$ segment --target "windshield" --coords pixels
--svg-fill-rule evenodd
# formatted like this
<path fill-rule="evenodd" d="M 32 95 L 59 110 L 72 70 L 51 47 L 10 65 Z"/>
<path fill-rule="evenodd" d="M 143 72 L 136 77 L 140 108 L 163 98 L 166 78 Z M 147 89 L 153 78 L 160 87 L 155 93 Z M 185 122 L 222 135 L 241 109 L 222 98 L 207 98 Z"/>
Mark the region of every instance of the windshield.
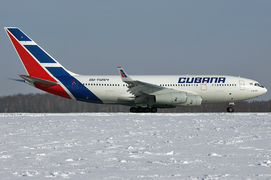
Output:
<path fill-rule="evenodd" d="M 260 83 L 255 83 L 254 86 L 258 86 L 263 88 L 265 87 L 259 84 Z"/>

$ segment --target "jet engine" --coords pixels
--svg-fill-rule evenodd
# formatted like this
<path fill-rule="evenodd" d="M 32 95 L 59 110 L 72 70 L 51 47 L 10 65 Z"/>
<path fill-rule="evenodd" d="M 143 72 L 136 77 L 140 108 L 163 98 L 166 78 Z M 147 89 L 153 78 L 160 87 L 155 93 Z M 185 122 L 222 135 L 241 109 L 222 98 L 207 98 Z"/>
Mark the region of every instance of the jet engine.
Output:
<path fill-rule="evenodd" d="M 200 106 L 202 104 L 202 100 L 201 96 L 197 95 L 187 95 L 187 100 L 186 102 L 182 104 L 178 104 L 177 106 Z"/>
<path fill-rule="evenodd" d="M 182 92 L 170 92 L 166 93 L 162 93 L 154 96 L 154 103 L 159 104 L 163 104 L 174 105 L 181 104 L 187 102 L 187 97 L 186 93 Z"/>
<path fill-rule="evenodd" d="M 164 90 L 159 91 L 152 94 L 153 98 L 153 103 L 156 104 L 166 105 L 177 106 L 199 106 L 202 104 L 202 100 L 201 96 L 186 92 L 182 92 L 177 90 L 168 89 L 164 89 Z"/>

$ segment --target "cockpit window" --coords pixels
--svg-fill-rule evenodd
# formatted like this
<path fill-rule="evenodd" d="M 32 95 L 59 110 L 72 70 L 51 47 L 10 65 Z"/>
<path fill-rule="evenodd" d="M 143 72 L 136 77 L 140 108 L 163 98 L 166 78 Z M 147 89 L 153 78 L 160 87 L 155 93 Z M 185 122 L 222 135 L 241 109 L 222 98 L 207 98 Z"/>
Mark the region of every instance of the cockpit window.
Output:
<path fill-rule="evenodd" d="M 263 88 L 265 87 L 259 84 L 260 83 L 255 83 L 254 86 L 258 86 Z"/>

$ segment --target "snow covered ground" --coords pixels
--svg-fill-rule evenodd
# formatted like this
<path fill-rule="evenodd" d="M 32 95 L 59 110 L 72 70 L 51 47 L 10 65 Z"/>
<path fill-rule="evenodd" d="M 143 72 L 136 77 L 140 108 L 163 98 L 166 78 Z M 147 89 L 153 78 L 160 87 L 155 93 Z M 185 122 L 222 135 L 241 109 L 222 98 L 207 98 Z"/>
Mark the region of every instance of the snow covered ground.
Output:
<path fill-rule="evenodd" d="M 271 113 L 235 113 L 231 114 L 225 113 L 147 114 L 113 113 L 89 113 L 87 114 L 0 114 L 0 179 L 61 179 L 65 178 L 74 179 L 271 179 Z"/>

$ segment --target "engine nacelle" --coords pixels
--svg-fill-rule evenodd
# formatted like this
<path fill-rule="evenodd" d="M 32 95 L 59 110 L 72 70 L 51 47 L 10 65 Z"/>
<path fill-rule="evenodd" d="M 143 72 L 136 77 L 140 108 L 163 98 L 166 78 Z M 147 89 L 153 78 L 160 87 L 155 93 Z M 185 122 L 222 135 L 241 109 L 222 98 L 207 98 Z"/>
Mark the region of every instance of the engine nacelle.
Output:
<path fill-rule="evenodd" d="M 163 93 L 155 95 L 154 103 L 159 104 L 165 104 L 172 105 L 181 104 L 187 102 L 187 94 L 183 92 L 169 92 L 167 93 Z"/>
<path fill-rule="evenodd" d="M 197 95 L 187 95 L 187 100 L 186 102 L 182 104 L 178 104 L 177 106 L 200 106 L 202 104 L 202 100 L 201 96 Z"/>

